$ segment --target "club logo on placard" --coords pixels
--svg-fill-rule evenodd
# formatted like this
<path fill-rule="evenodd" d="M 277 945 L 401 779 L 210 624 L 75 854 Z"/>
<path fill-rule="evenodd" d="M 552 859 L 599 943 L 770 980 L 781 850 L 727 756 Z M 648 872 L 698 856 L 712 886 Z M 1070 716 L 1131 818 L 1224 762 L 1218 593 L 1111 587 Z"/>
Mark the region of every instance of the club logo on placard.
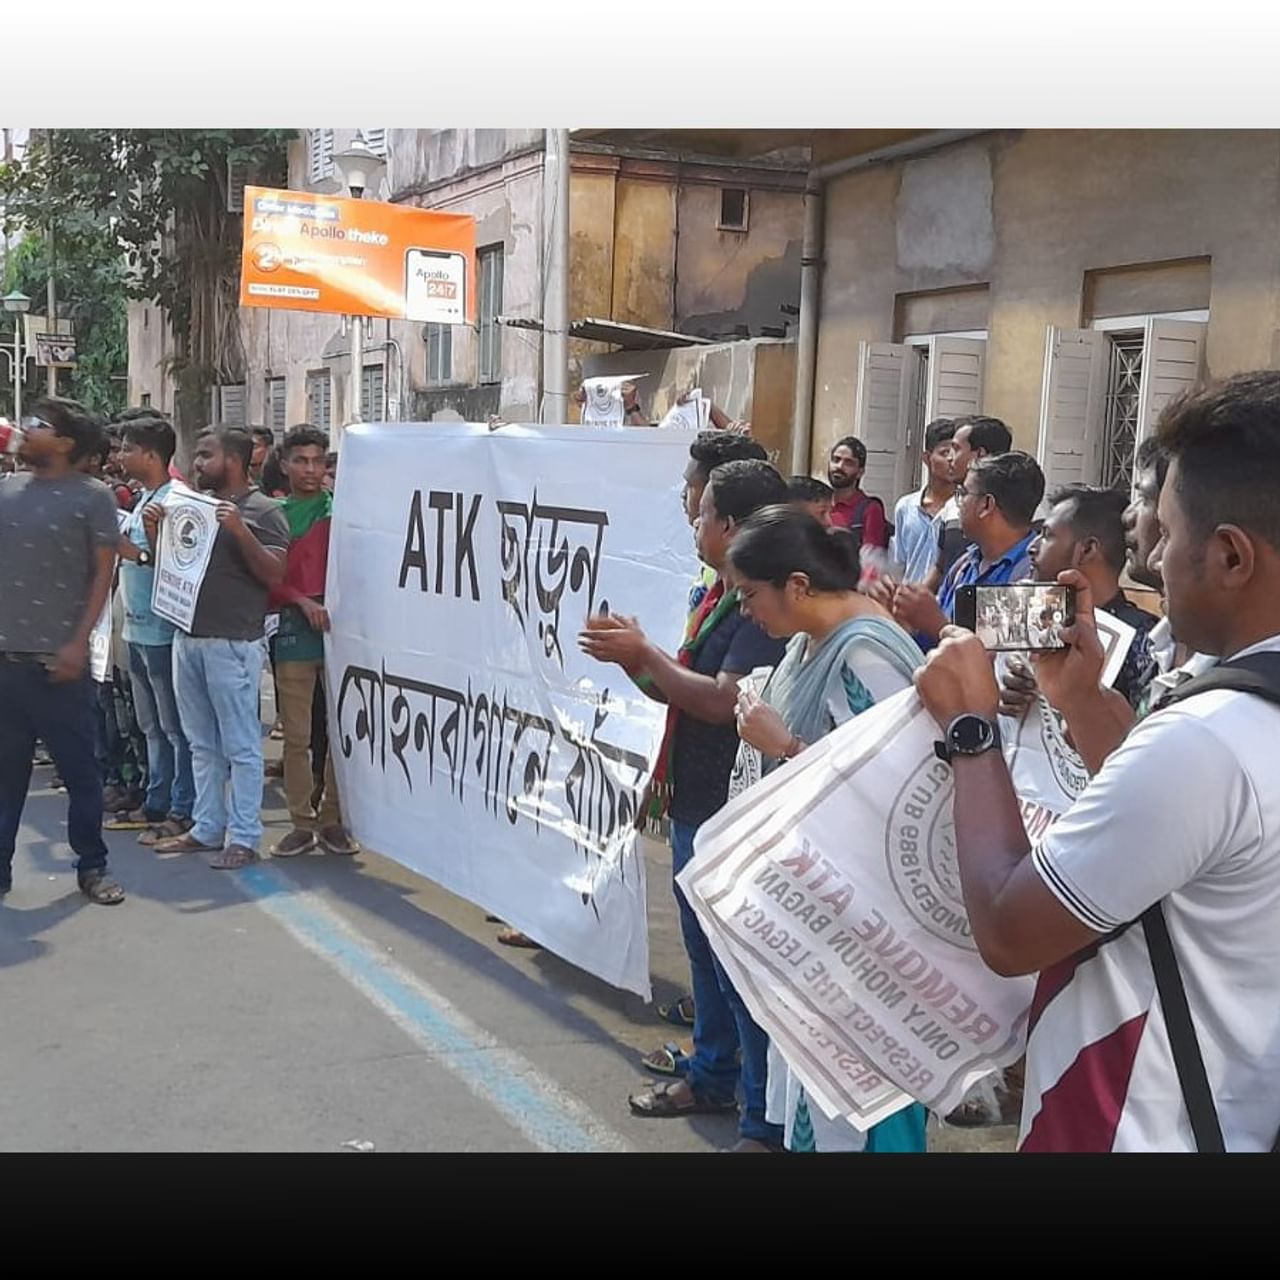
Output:
<path fill-rule="evenodd" d="M 921 760 L 894 798 L 886 831 L 886 860 L 890 880 L 908 914 L 936 939 L 967 951 L 976 951 L 964 906 L 960 883 L 952 813 L 953 775 L 950 766 L 931 756 Z"/>
<path fill-rule="evenodd" d="M 207 535 L 209 515 L 205 506 L 192 503 L 184 503 L 174 507 L 170 519 L 173 541 L 172 556 L 178 568 L 185 570 L 195 564 L 200 554 L 203 540 Z"/>

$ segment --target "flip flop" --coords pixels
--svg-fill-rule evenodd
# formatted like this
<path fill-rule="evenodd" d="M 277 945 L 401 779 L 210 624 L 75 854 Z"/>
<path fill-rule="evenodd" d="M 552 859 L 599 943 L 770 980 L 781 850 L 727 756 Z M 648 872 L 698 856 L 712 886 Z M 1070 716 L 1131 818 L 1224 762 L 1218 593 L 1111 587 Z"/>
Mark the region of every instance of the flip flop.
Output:
<path fill-rule="evenodd" d="M 317 834 L 318 841 L 322 849 L 329 854 L 343 856 L 355 856 L 361 852 L 361 847 L 347 831 L 342 826 L 329 826 L 320 830 Z"/>
<path fill-rule="evenodd" d="M 104 830 L 117 831 L 145 831 L 163 820 L 163 815 L 157 819 L 149 817 L 144 809 L 139 808 L 128 812 L 118 812 L 103 824 Z"/>
<path fill-rule="evenodd" d="M 152 846 L 157 854 L 203 852 L 220 852 L 219 846 L 212 846 L 196 841 L 188 832 L 178 836 L 159 840 Z"/>
<path fill-rule="evenodd" d="M 497 940 L 500 944 L 511 947 L 529 949 L 543 949 L 541 945 L 520 931 L 513 928 L 506 928 L 498 933 Z"/>
<path fill-rule="evenodd" d="M 154 847 L 159 841 L 176 838 L 185 834 L 191 830 L 194 824 L 192 818 L 176 818 L 170 817 L 141 833 L 137 839 L 138 843 L 145 847 Z"/>
<path fill-rule="evenodd" d="M 695 1024 L 693 995 L 684 995 L 671 1005 L 658 1006 L 659 1017 L 673 1025 L 692 1028 Z"/>
<path fill-rule="evenodd" d="M 641 1057 L 641 1066 L 657 1075 L 675 1077 L 682 1077 L 687 1074 L 690 1057 L 677 1043 L 669 1042 Z"/>
<path fill-rule="evenodd" d="M 250 865 L 258 860 L 259 856 L 257 852 L 243 845 L 232 844 L 223 849 L 218 851 L 208 859 L 208 865 L 213 869 L 233 871 L 238 870 Z"/>
<path fill-rule="evenodd" d="M 122 887 L 111 879 L 104 871 L 88 873 L 78 878 L 80 890 L 91 902 L 100 905 L 116 905 L 122 903 L 126 896 Z"/>
<path fill-rule="evenodd" d="M 728 1114 L 737 1112 L 737 1102 L 731 1099 L 719 1102 L 701 1098 L 689 1091 L 689 1101 L 683 1104 L 675 1098 L 674 1092 L 686 1083 L 681 1079 L 657 1086 L 640 1094 L 631 1095 L 627 1101 L 633 1114 L 646 1118 L 669 1118 L 699 1114 Z"/>

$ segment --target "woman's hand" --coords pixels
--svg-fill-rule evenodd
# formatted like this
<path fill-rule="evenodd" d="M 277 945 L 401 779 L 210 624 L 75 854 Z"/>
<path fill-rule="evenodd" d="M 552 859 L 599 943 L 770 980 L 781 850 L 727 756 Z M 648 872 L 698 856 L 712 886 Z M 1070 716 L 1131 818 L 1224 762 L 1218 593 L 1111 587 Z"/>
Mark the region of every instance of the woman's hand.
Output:
<path fill-rule="evenodd" d="M 795 755 L 801 745 L 785 724 L 778 712 L 762 701 L 758 694 L 750 689 L 740 690 L 736 710 L 738 731 L 741 739 L 768 757 L 782 759 Z"/>

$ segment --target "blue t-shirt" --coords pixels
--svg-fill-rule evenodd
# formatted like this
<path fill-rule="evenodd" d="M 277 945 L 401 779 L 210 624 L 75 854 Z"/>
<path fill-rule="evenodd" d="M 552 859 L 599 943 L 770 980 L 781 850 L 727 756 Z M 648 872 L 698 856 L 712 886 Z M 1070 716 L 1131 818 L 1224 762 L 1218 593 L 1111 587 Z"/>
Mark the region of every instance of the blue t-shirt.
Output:
<path fill-rule="evenodd" d="M 960 587 L 971 585 L 1005 585 L 1033 578 L 1034 569 L 1028 553 L 1030 545 L 1037 535 L 1037 530 L 1033 529 L 1001 556 L 984 568 L 980 549 L 975 544 L 958 559 L 947 574 L 938 593 L 939 605 L 949 621 L 954 622 L 956 593 Z"/>
<path fill-rule="evenodd" d="M 145 646 L 167 646 L 172 644 L 175 628 L 172 623 L 157 616 L 151 606 L 155 569 L 127 560 L 120 560 L 119 581 L 123 599 L 124 618 L 122 635 L 125 642 Z M 125 517 L 121 532 L 139 549 L 150 549 L 141 515 L 144 506 L 152 502 L 162 502 L 172 487 L 172 482 L 166 482 L 154 491 L 140 495 L 133 508 Z"/>
<path fill-rule="evenodd" d="M 710 724 L 683 713 L 679 716 L 672 744 L 670 776 L 671 796 L 669 811 L 670 820 L 696 826 L 713 816 L 727 802 L 730 780 L 739 744 L 736 723 Z M 761 666 L 776 666 L 785 652 L 785 642 L 770 639 L 760 627 L 735 610 L 726 613 L 695 654 L 690 669 L 712 678 L 723 671 L 742 676 Z"/>

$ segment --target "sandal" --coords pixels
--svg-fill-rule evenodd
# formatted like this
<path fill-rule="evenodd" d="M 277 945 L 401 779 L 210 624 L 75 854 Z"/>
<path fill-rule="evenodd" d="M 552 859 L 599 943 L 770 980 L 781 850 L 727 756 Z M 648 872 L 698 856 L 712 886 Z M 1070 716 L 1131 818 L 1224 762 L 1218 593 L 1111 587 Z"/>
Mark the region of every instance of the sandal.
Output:
<path fill-rule="evenodd" d="M 519 930 L 509 927 L 500 931 L 497 936 L 497 941 L 502 945 L 519 948 L 532 949 L 542 949 L 541 945 Z"/>
<path fill-rule="evenodd" d="M 152 827 L 164 819 L 163 813 L 151 814 L 144 807 L 129 811 L 118 812 L 103 824 L 105 830 L 114 831 L 144 831 Z"/>
<path fill-rule="evenodd" d="M 259 857 L 256 851 L 246 846 L 237 844 L 231 844 L 224 849 L 217 851 L 208 861 L 208 865 L 213 869 L 232 871 L 242 869 L 257 861 Z"/>
<path fill-rule="evenodd" d="M 631 1111 L 638 1116 L 649 1118 L 667 1118 L 699 1114 L 728 1114 L 737 1112 L 737 1103 L 733 1099 L 718 1102 L 698 1097 L 685 1080 L 677 1080 L 672 1082 L 656 1086 L 643 1093 L 629 1096 L 628 1103 Z"/>
<path fill-rule="evenodd" d="M 320 846 L 329 854 L 344 856 L 353 856 L 361 852 L 360 846 L 340 823 L 322 828 L 317 834 Z"/>
<path fill-rule="evenodd" d="M 641 1057 L 641 1066 L 657 1075 L 676 1077 L 684 1077 L 687 1073 L 691 1056 L 676 1043 L 669 1042 Z"/>
<path fill-rule="evenodd" d="M 218 851 L 218 847 L 205 844 L 195 840 L 189 831 L 179 836 L 159 839 L 153 846 L 155 852 L 159 854 L 204 852 L 213 852 Z"/>
<path fill-rule="evenodd" d="M 692 995 L 684 995 L 673 1004 L 658 1007 L 659 1016 L 664 1020 L 674 1025 L 682 1027 L 693 1027 L 695 1023 L 695 1009 Z"/>
<path fill-rule="evenodd" d="M 316 837 L 314 832 L 299 828 L 295 828 L 288 833 L 271 849 L 272 858 L 286 858 L 300 855 L 309 852 L 316 847 Z"/>
<path fill-rule="evenodd" d="M 185 834 L 193 828 L 194 822 L 192 818 L 171 816 L 151 827 L 138 836 L 138 844 L 148 847 L 154 847 L 159 841 L 172 839 Z"/>
<path fill-rule="evenodd" d="M 93 871 L 78 877 L 78 881 L 81 892 L 92 902 L 99 905 L 116 905 L 125 901 L 125 894 L 121 886 L 112 880 L 105 871 Z"/>

